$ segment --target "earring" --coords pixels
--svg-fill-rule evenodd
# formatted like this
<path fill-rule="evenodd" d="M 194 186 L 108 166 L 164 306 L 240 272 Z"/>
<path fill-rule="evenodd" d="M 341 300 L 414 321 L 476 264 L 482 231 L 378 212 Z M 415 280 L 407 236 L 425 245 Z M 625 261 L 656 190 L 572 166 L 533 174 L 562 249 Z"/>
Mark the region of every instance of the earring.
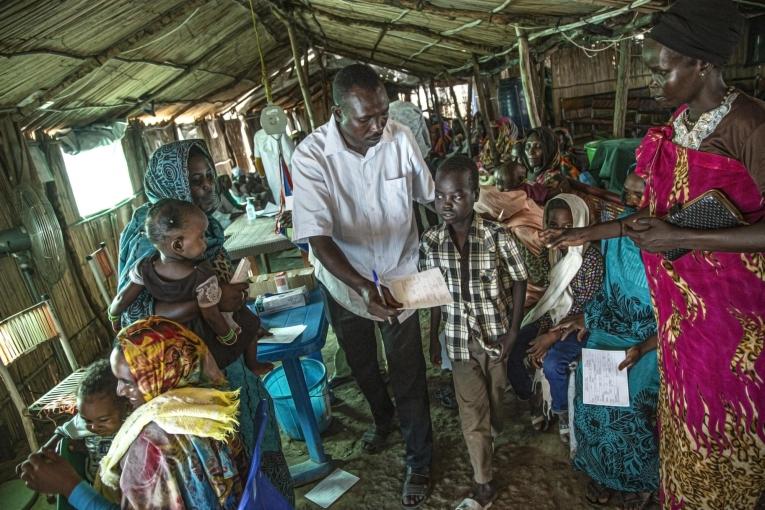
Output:
<path fill-rule="evenodd" d="M 706 74 L 706 71 L 701 71 L 699 75 L 701 79 L 704 79 Z"/>

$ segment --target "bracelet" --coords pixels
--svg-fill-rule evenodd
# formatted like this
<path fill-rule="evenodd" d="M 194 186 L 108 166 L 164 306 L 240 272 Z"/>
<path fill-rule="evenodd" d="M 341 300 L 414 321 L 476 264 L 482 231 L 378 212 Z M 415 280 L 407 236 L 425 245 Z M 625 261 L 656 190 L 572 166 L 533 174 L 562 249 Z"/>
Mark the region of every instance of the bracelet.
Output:
<path fill-rule="evenodd" d="M 233 345 L 237 339 L 237 335 L 235 330 L 232 327 L 225 336 L 217 336 L 218 341 L 225 345 Z"/>
<path fill-rule="evenodd" d="M 113 323 L 113 322 L 117 322 L 120 318 L 120 315 L 112 315 L 107 309 L 107 316 L 109 321 Z"/>

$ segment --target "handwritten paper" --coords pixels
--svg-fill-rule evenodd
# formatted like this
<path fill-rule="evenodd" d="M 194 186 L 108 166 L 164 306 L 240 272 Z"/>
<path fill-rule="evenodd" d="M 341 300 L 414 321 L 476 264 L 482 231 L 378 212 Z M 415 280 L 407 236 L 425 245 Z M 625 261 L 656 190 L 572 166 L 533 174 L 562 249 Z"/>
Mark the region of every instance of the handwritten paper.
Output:
<path fill-rule="evenodd" d="M 444 279 L 440 269 L 435 268 L 405 277 L 387 281 L 386 284 L 394 298 L 402 304 L 404 309 L 417 309 L 434 307 L 452 303 L 453 299 Z"/>
<path fill-rule="evenodd" d="M 297 326 L 292 326 L 280 328 L 272 328 L 268 331 L 274 336 L 264 337 L 259 340 L 260 343 L 269 343 L 284 344 L 293 342 L 296 338 L 300 336 L 306 328 L 306 325 L 295 325 Z"/>
<path fill-rule="evenodd" d="M 618 366 L 625 358 L 625 351 L 612 351 L 583 348 L 582 353 L 583 375 L 583 404 L 623 407 L 629 407 L 629 398 L 628 375 L 627 370 L 619 370 Z"/>
<path fill-rule="evenodd" d="M 305 498 L 325 509 L 330 507 L 336 501 L 356 483 L 359 481 L 359 477 L 340 469 L 336 469 L 335 471 L 319 483 L 305 495 Z"/>

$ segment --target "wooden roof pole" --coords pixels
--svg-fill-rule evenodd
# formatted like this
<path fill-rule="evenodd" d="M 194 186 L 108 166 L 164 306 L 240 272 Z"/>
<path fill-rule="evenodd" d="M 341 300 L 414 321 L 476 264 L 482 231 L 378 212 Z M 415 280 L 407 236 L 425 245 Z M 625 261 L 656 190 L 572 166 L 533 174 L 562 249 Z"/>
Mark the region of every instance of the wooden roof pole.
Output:
<path fill-rule="evenodd" d="M 534 128 L 541 126 L 541 121 L 536 100 L 536 96 L 531 74 L 531 66 L 528 40 L 524 32 L 520 28 L 516 26 L 516 32 L 518 41 L 519 57 L 519 68 L 526 105 L 531 127 Z"/>
<path fill-rule="evenodd" d="M 459 105 L 453 84 L 450 83 L 449 86 L 450 95 L 453 103 L 456 116 L 459 123 L 463 131 L 463 136 L 466 141 L 468 150 L 468 156 L 471 157 L 472 156 L 470 146 L 469 133 L 467 129 L 466 125 L 460 111 Z"/>
<path fill-rule="evenodd" d="M 613 128 L 612 134 L 614 138 L 623 138 L 625 134 L 625 127 L 629 89 L 630 73 L 631 49 L 631 39 L 627 38 L 620 41 L 618 48 L 618 53 L 619 57 L 617 71 L 617 78 L 614 107 Z"/>
<path fill-rule="evenodd" d="M 303 98 L 308 119 L 312 130 L 316 129 L 316 124 L 311 95 L 304 72 L 302 68 L 300 51 L 298 46 L 293 24 L 289 18 L 274 8 L 273 13 L 286 27 L 293 56 L 294 64 L 300 88 Z"/>
<path fill-rule="evenodd" d="M 489 143 L 492 159 L 495 165 L 499 165 L 499 154 L 497 150 L 493 127 L 490 120 L 488 106 L 488 101 L 485 95 L 485 89 L 482 85 L 482 79 L 480 75 L 480 69 L 476 55 L 474 53 L 473 58 L 473 71 L 475 83 L 475 87 L 478 95 L 480 112 L 486 132 L 487 139 L 487 143 Z"/>
<path fill-rule="evenodd" d="M 152 22 L 140 28 L 101 52 L 85 60 L 62 80 L 55 85 L 49 88 L 32 104 L 22 108 L 22 114 L 27 115 L 43 104 L 55 99 L 60 93 L 86 76 L 100 68 L 110 59 L 135 46 L 140 42 L 150 37 L 161 33 L 181 18 L 188 16 L 191 12 L 209 2 L 209 0 L 190 0 L 174 7 L 162 13 Z"/>
<path fill-rule="evenodd" d="M 433 100 L 433 118 L 438 118 L 438 131 L 441 137 L 443 134 L 443 118 L 441 105 L 433 78 L 429 82 L 429 86 Z"/>

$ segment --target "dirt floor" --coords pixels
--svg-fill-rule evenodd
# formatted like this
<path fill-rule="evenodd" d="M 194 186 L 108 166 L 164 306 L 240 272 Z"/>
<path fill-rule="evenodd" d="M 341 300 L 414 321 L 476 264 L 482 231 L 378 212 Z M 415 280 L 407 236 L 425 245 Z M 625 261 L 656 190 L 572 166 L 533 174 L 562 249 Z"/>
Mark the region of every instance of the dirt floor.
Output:
<path fill-rule="evenodd" d="M 500 494 L 492 508 L 501 510 L 513 508 L 538 509 L 578 509 L 591 508 L 584 498 L 585 476 L 573 470 L 568 461 L 568 449 L 559 440 L 556 426 L 546 433 L 535 432 L 531 426 L 527 405 L 517 401 L 512 393 L 506 393 L 507 416 L 504 432 L 498 437 L 495 461 L 495 474 Z M 367 404 L 355 383 L 348 383 L 335 391 L 337 402 L 332 409 L 333 421 L 323 436 L 325 449 L 337 466 L 359 477 L 360 481 L 330 508 L 339 510 L 384 509 L 399 509 L 404 449 L 400 433 L 390 436 L 387 449 L 375 455 L 363 453 L 359 439 L 371 422 Z M 428 384 L 431 396 L 431 408 L 435 445 L 433 472 L 434 490 L 423 509 L 454 509 L 469 492 L 472 479 L 472 472 L 461 433 L 457 411 L 446 409 L 432 398 L 433 391 L 443 384 L 450 384 L 450 376 L 431 366 L 428 361 Z M 283 436 L 283 446 L 289 463 L 298 462 L 307 458 L 305 443 Z M 331 328 L 323 354 L 330 374 L 337 343 Z M 302 497 L 314 484 L 297 488 L 297 510 L 320 508 Z M 427 338 L 427 313 L 422 313 L 423 338 Z"/>

